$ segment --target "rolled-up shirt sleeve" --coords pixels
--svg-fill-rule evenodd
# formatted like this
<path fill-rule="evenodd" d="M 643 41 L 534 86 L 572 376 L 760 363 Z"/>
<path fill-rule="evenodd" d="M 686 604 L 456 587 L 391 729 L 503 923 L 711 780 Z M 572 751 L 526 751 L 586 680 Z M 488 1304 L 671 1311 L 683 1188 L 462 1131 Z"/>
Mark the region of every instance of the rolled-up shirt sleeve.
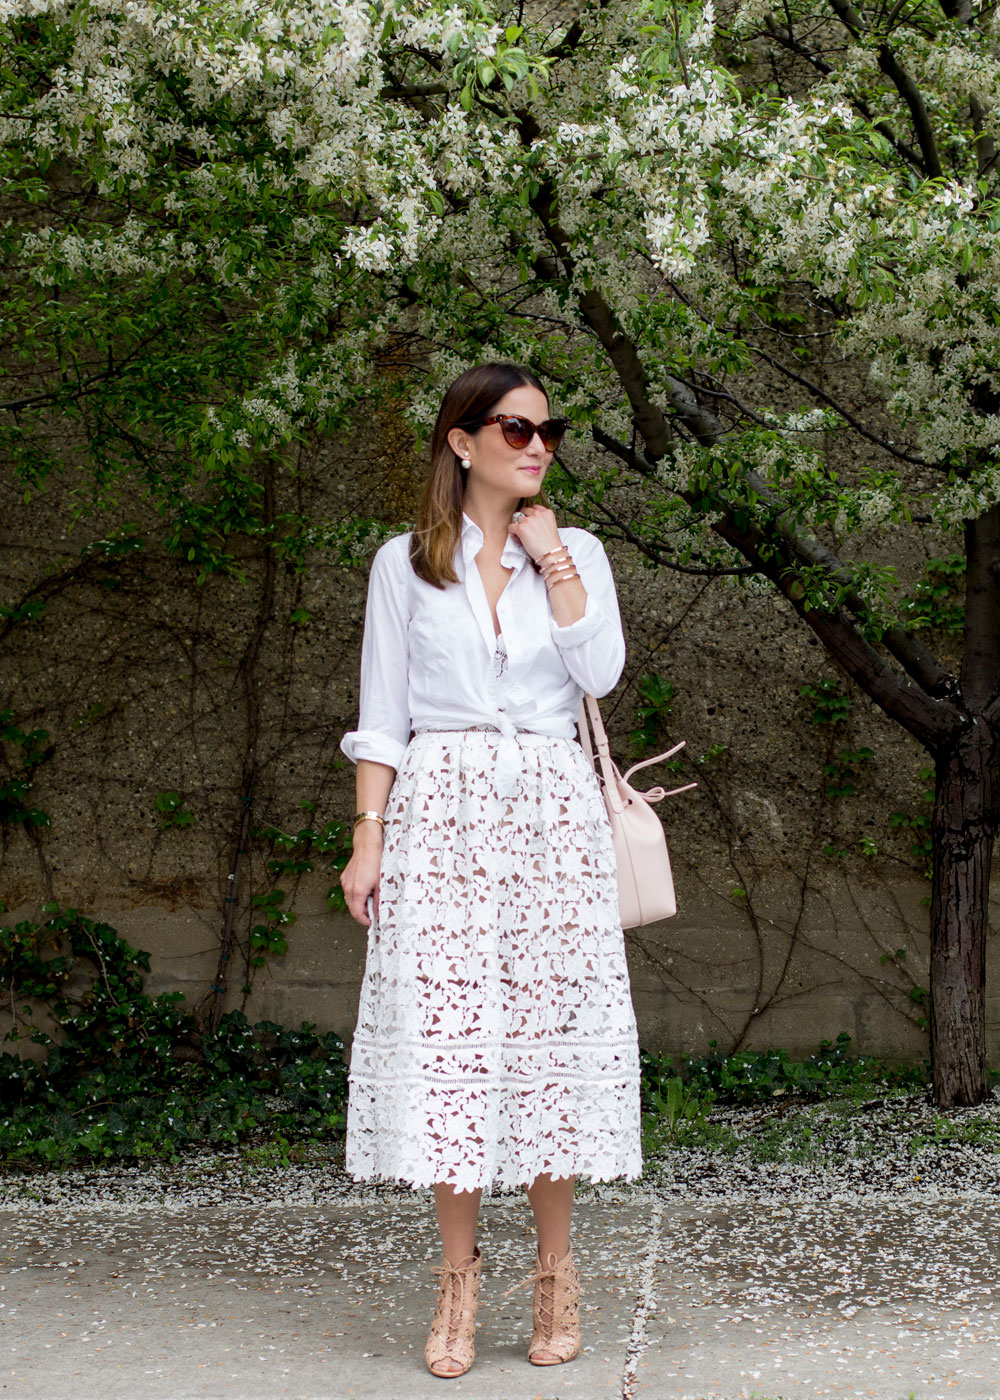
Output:
<path fill-rule="evenodd" d="M 588 532 L 580 531 L 567 544 L 587 595 L 584 615 L 573 623 L 561 627 L 551 615 L 549 621 L 552 639 L 559 648 L 568 673 L 587 692 L 599 699 L 609 693 L 618 681 L 624 668 L 626 649 L 619 605 L 612 571 L 601 540 Z"/>
<path fill-rule="evenodd" d="M 395 541 L 389 541 L 376 552 L 370 569 L 360 668 L 359 724 L 357 729 L 343 734 L 339 747 L 351 761 L 372 760 L 398 769 L 408 742 L 411 727 L 408 698 L 408 609 L 406 579 L 403 569 L 409 567 L 408 559 Z"/>

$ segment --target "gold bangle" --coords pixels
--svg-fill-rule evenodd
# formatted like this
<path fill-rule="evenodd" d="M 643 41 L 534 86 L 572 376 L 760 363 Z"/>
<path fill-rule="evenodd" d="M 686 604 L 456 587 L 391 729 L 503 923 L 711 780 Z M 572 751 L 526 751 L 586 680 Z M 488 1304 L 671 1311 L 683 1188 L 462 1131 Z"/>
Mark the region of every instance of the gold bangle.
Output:
<path fill-rule="evenodd" d="M 575 567 L 573 559 L 567 559 L 551 565 L 547 569 L 543 571 L 543 577 L 547 577 L 564 570 Z"/>
<path fill-rule="evenodd" d="M 534 561 L 536 564 L 540 564 L 541 560 L 545 558 L 550 554 L 558 552 L 560 550 L 564 550 L 569 548 L 565 544 L 561 544 L 558 546 L 554 547 L 540 556 Z"/>
<path fill-rule="evenodd" d="M 562 577 L 557 579 L 551 584 L 547 585 L 549 591 L 560 583 L 562 582 L 569 581 L 573 578 L 580 578 L 579 572 L 565 575 Z"/>
<path fill-rule="evenodd" d="M 356 814 L 354 820 L 354 827 L 355 829 L 362 820 L 377 820 L 384 831 L 386 823 L 384 815 L 374 810 L 366 810 Z"/>

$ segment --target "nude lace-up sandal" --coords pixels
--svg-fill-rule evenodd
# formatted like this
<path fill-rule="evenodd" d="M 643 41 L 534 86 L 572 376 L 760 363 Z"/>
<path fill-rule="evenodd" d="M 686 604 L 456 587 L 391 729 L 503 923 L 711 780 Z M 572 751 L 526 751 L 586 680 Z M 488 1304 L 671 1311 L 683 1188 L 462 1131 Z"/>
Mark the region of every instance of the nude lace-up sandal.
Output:
<path fill-rule="evenodd" d="M 432 1374 L 441 1378 L 453 1378 L 464 1374 L 472 1367 L 475 1351 L 475 1334 L 481 1264 L 481 1250 L 476 1246 L 475 1253 L 453 1266 L 447 1259 L 431 1271 L 440 1277 L 440 1289 L 436 1308 L 425 1350 L 425 1361 Z"/>
<path fill-rule="evenodd" d="M 579 1319 L 579 1280 L 571 1247 L 560 1261 L 554 1253 L 549 1253 L 546 1265 L 536 1255 L 536 1266 L 533 1280 L 535 1284 L 532 1337 L 527 1357 L 534 1365 L 550 1365 L 568 1362 L 578 1354 L 581 1343 Z"/>

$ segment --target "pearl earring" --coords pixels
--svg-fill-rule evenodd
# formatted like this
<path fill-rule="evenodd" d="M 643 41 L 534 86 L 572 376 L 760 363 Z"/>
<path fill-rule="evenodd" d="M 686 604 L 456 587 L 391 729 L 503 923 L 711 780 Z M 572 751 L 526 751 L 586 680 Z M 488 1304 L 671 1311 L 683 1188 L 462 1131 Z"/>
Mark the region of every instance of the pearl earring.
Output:
<path fill-rule="evenodd" d="M 466 456 L 461 459 L 460 465 L 463 469 L 468 470 L 471 468 L 471 460 Z"/>

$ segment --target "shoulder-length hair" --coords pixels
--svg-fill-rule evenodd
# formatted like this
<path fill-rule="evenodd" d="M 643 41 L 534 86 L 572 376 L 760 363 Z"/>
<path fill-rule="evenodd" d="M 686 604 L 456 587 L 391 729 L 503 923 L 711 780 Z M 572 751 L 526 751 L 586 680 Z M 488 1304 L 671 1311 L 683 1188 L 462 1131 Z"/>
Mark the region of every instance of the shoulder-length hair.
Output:
<path fill-rule="evenodd" d="M 418 509 L 416 526 L 410 541 L 410 561 L 418 576 L 439 588 L 458 579 L 453 562 L 460 539 L 467 472 L 448 442 L 447 435 L 452 428 L 489 416 L 495 405 L 511 390 L 524 386 L 536 387 L 548 399 L 548 394 L 537 377 L 528 368 L 510 363 L 488 363 L 463 372 L 447 389 L 438 413 L 432 437 L 430 469 Z M 550 506 L 541 488 L 530 498 L 532 503 Z M 526 498 L 518 500 L 519 509 Z"/>

